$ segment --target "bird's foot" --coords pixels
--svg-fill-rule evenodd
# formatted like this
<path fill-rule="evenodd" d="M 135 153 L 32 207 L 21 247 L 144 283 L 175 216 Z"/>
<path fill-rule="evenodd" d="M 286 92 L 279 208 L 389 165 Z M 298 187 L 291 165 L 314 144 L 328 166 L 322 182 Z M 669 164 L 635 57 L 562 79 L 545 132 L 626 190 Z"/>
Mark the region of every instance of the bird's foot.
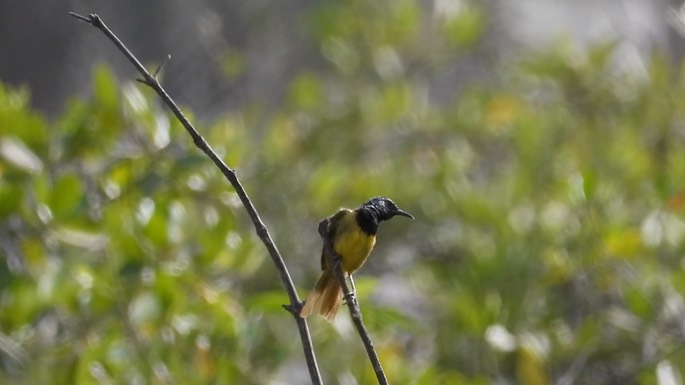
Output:
<path fill-rule="evenodd" d="M 344 295 L 343 300 L 345 305 L 352 303 L 356 306 L 358 306 L 358 302 L 356 296 L 357 295 L 353 292 L 347 293 L 349 294 Z"/>

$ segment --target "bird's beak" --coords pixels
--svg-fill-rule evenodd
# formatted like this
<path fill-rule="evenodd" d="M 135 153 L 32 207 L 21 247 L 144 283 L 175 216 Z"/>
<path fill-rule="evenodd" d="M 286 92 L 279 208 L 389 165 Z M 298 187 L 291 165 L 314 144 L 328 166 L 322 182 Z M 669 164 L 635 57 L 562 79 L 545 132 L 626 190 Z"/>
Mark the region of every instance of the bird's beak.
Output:
<path fill-rule="evenodd" d="M 404 211 L 400 209 L 399 208 L 395 214 L 396 215 L 407 217 L 411 219 L 414 219 L 414 217 L 410 214 L 409 213 Z"/>

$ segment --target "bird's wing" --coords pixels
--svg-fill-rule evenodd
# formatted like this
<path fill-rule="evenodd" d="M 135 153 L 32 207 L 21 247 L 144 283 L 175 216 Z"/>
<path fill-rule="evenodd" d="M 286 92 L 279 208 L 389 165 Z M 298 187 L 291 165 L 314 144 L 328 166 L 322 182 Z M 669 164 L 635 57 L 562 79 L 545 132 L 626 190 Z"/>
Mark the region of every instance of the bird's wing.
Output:
<path fill-rule="evenodd" d="M 346 215 L 351 213 L 352 210 L 343 208 L 339 210 L 336 214 L 321 221 L 319 225 L 319 231 L 323 238 L 324 234 L 326 238 L 332 242 L 337 232 L 340 219 Z M 327 266 L 327 261 L 328 259 L 325 254 L 326 250 L 325 244 L 324 244 L 321 257 L 321 269 L 325 270 Z M 326 228 L 322 230 L 322 226 L 326 226 Z"/>

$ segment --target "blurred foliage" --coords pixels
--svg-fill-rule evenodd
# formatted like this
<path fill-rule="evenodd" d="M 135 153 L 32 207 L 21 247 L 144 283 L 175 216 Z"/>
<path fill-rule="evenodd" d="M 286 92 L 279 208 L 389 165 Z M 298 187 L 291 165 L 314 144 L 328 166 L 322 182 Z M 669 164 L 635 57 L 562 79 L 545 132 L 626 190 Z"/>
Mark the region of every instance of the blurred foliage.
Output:
<path fill-rule="evenodd" d="M 289 95 L 273 114 L 254 107 L 232 113 L 198 127 L 207 140 L 238 173 L 270 229 L 305 297 L 319 272 L 317 221 L 342 206 L 354 207 L 371 196 L 388 195 L 418 218 L 413 222 L 396 220 L 383 226 L 374 255 L 357 277 L 364 316 L 392 384 L 678 384 L 684 370 L 685 252 L 685 83 L 681 73 L 656 56 L 641 77 L 615 70 L 613 43 L 579 52 L 563 41 L 501 69 L 492 84 L 460 90 L 454 101 L 439 104 L 431 99 L 423 72 L 451 65 L 450 58 L 474 48 L 487 28 L 487 14 L 476 6 L 432 13 L 411 0 L 371 2 L 325 2 L 307 15 L 307 26 L 325 64 L 318 71 L 304 70 L 293 79 Z M 107 68 L 94 71 L 92 98 L 68 102 L 60 119 L 50 123 L 29 109 L 27 91 L 0 85 L 0 347 L 0 384 L 227 384 L 308 383 L 308 377 L 292 318 L 279 306 L 287 302 L 277 274 L 229 184 L 201 153 L 151 92 L 135 83 L 119 85 Z M 373 374 L 346 314 L 340 314 L 333 325 L 314 318 L 310 324 L 321 368 L 328 383 L 374 384 Z M 248 70 L 250 63 L 230 52 L 226 66 L 232 77 Z"/>

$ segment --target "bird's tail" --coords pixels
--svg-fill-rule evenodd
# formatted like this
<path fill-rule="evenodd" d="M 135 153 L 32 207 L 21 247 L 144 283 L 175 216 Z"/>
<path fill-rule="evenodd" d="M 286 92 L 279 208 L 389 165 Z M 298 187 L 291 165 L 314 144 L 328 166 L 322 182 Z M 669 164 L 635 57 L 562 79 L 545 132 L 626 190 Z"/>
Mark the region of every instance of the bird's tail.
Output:
<path fill-rule="evenodd" d="M 334 274 L 332 269 L 325 269 L 315 285 L 314 291 L 310 293 L 299 315 L 304 318 L 312 314 L 318 314 L 330 321 L 334 319 L 342 303 L 343 298 L 342 294 L 342 290 L 338 281 Z"/>

